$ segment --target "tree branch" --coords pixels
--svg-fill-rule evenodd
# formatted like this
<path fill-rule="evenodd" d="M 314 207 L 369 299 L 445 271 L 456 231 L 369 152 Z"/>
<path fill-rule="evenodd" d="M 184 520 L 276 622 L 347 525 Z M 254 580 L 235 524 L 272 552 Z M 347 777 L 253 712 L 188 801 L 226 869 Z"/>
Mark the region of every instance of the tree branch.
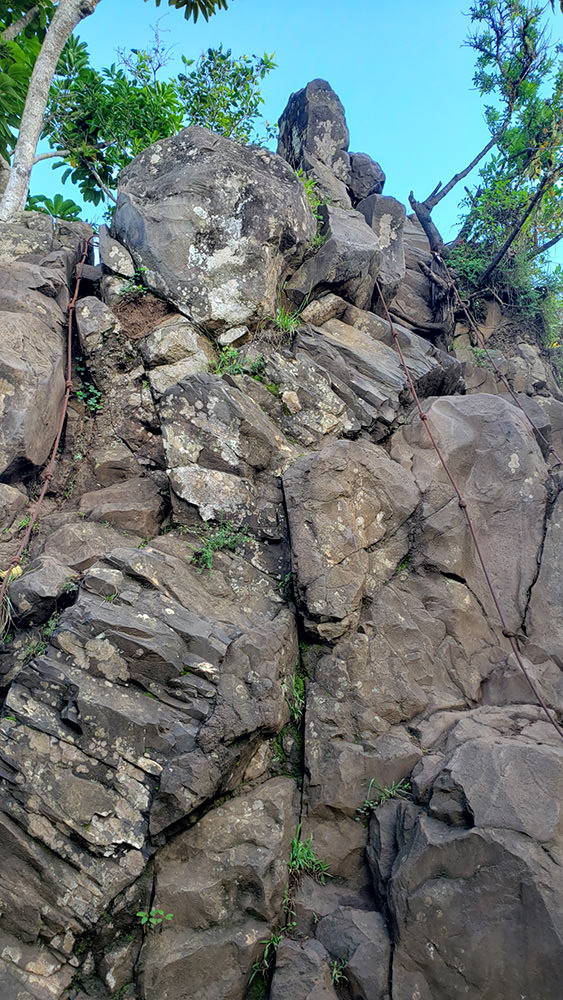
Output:
<path fill-rule="evenodd" d="M 558 243 L 563 237 L 563 231 L 545 243 L 540 246 L 531 253 L 529 254 L 528 259 L 531 260 L 545 252 Z"/>
<path fill-rule="evenodd" d="M 41 154 L 34 159 L 33 164 L 34 165 L 41 161 L 51 158 L 70 156 L 72 151 L 68 150 L 56 150 Z"/>
<path fill-rule="evenodd" d="M 33 7 L 25 14 L 12 24 L 5 28 L 0 37 L 4 42 L 12 41 L 32 22 L 39 11 L 39 4 Z"/>
<path fill-rule="evenodd" d="M 83 165 L 91 174 L 107 197 L 115 204 L 117 204 L 117 199 L 111 191 L 104 182 L 94 167 L 90 164 L 83 160 Z"/>
<path fill-rule="evenodd" d="M 545 190 L 556 178 L 557 172 L 544 176 L 535 194 L 521 218 L 511 232 L 509 236 L 479 279 L 479 284 L 482 285 L 486 283 L 490 276 L 499 264 L 514 241 L 532 212 L 543 196 Z"/>
<path fill-rule="evenodd" d="M 469 174 L 480 161 L 494 146 L 498 141 L 505 129 L 508 122 L 507 120 L 501 130 L 495 134 L 487 144 L 463 170 L 454 175 L 444 187 L 438 186 L 427 198 L 423 203 L 430 211 L 462 180 Z"/>
<path fill-rule="evenodd" d="M 427 204 L 417 202 L 411 190 L 409 197 L 409 202 L 419 221 L 429 241 L 431 251 L 441 254 L 444 247 L 444 242 L 437 228 L 431 218 L 431 208 L 428 208 Z"/>

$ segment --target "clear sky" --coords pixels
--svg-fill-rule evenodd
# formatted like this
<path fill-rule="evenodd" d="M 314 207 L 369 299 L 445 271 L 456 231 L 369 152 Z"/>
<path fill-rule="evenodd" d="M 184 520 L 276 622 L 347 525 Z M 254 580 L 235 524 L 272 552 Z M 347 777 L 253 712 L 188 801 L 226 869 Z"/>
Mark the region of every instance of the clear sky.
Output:
<path fill-rule="evenodd" d="M 176 56 L 168 68 L 171 76 L 180 69 L 180 54 L 195 59 L 203 49 L 222 43 L 236 55 L 274 53 L 278 66 L 263 83 L 264 117 L 276 122 L 291 94 L 316 77 L 327 79 L 344 104 L 350 135 L 350 151 L 368 153 L 380 163 L 387 175 L 385 192 L 406 203 L 411 188 L 422 201 L 439 181 L 445 182 L 467 164 L 488 139 L 482 101 L 472 85 L 474 52 L 464 44 L 470 23 L 466 13 L 470 0 L 271 0 L 229 0 L 229 9 L 213 16 L 207 24 L 201 17 L 196 26 L 164 1 L 158 10 L 153 0 L 102 0 L 95 13 L 80 24 L 78 34 L 89 46 L 92 64 L 98 68 L 116 61 L 116 48 L 143 48 L 152 38 L 151 26 L 163 15 L 160 25 Z M 434 216 L 446 240 L 456 235 L 457 203 L 464 193 L 457 188 L 443 201 Z M 80 201 L 69 186 L 60 186 L 60 174 L 47 167 L 33 172 L 32 193 L 60 191 Z M 552 18 L 553 29 L 561 33 L 563 18 Z M 86 206 L 86 218 L 97 215 L 93 206 Z"/>

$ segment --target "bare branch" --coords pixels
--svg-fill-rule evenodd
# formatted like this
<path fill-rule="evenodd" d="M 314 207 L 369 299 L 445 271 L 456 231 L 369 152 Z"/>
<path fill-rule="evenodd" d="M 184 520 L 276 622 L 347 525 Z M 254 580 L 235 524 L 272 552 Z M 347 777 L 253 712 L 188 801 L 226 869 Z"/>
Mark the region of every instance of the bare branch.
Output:
<path fill-rule="evenodd" d="M 444 247 L 444 243 L 438 230 L 431 218 L 431 210 L 426 203 L 421 203 L 417 202 L 412 191 L 409 196 L 409 202 L 419 221 L 429 241 L 431 251 L 441 254 Z"/>
<path fill-rule="evenodd" d="M 48 152 L 44 153 L 36 157 L 33 162 L 33 165 L 37 164 L 38 162 L 53 158 L 59 157 L 63 158 L 71 155 L 71 150 L 55 150 Z"/>
<path fill-rule="evenodd" d="M 563 231 L 541 245 L 528 255 L 528 259 L 531 260 L 545 252 L 547 252 L 550 248 L 554 246 L 563 239 Z"/>
<path fill-rule="evenodd" d="M 423 204 L 431 211 L 457 184 L 467 176 L 482 159 L 494 146 L 498 141 L 507 125 L 509 121 L 506 121 L 501 131 L 497 132 L 486 145 L 464 169 L 453 176 L 450 180 L 444 187 L 438 186 L 425 200 Z"/>

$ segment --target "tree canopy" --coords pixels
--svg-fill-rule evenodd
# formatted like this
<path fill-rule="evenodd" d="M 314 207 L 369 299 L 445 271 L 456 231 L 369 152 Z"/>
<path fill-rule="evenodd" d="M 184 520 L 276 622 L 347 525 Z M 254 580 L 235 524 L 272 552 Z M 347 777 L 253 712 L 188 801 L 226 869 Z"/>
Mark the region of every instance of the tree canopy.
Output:
<path fill-rule="evenodd" d="M 546 268 L 546 253 L 563 238 L 563 46 L 550 42 L 548 16 L 555 3 L 537 3 L 532 0 L 474 0 L 470 8 L 472 29 L 467 42 L 476 52 L 475 86 L 485 101 L 485 118 L 491 138 L 471 162 L 444 185 L 439 184 L 423 202 L 418 202 L 411 191 L 411 204 L 428 235 L 433 250 L 447 258 L 468 294 L 477 295 L 488 289 L 521 307 L 536 311 L 561 280 L 559 271 Z M 481 163 L 477 184 L 465 188 L 460 231 L 453 244 L 445 245 L 430 215 L 436 204 Z"/>
<path fill-rule="evenodd" d="M 197 61 L 182 57 L 185 73 L 164 81 L 158 77 L 166 65 L 168 55 L 157 29 L 153 48 L 143 50 L 119 51 L 120 63 L 98 71 L 90 66 L 86 45 L 73 36 L 69 39 L 58 63 L 48 102 L 44 133 L 53 151 L 43 157 L 58 157 L 55 166 L 64 167 L 63 182 L 70 178 L 79 188 L 84 199 L 95 204 L 105 199 L 115 200 L 113 193 L 118 173 L 144 148 L 159 139 L 174 135 L 187 124 L 199 124 L 242 142 L 258 138 L 256 127 L 262 102 L 260 82 L 275 65 L 272 55 L 232 57 L 231 50 L 209 48 Z"/>
<path fill-rule="evenodd" d="M 36 3 L 25 0 L 0 0 L 0 107 L 4 120 L 0 128 L 0 153 L 3 161 L 11 161 L 7 185 L 0 202 L 0 221 L 7 221 L 14 217 L 24 208 L 38 141 L 44 128 L 44 116 L 51 86 L 63 49 L 77 26 L 84 18 L 92 14 L 102 0 L 40 0 Z M 207 19 L 218 10 L 227 8 L 227 0 L 168 0 L 168 6 L 183 10 L 186 18 L 196 21 L 200 15 Z M 162 0 L 155 0 L 156 7 L 160 6 Z M 15 131 L 20 130 L 15 142 Z"/>

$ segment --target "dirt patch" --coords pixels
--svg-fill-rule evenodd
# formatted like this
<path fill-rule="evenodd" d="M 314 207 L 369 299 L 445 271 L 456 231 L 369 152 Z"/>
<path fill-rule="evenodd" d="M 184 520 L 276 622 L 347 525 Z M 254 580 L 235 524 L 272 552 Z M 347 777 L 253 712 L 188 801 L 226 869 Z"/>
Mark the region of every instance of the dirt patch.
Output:
<path fill-rule="evenodd" d="M 165 300 L 158 298 L 150 293 L 143 293 L 131 292 L 122 296 L 117 303 L 112 305 L 112 310 L 119 320 L 123 334 L 133 340 L 139 340 L 157 326 L 169 315 L 175 311 Z"/>

